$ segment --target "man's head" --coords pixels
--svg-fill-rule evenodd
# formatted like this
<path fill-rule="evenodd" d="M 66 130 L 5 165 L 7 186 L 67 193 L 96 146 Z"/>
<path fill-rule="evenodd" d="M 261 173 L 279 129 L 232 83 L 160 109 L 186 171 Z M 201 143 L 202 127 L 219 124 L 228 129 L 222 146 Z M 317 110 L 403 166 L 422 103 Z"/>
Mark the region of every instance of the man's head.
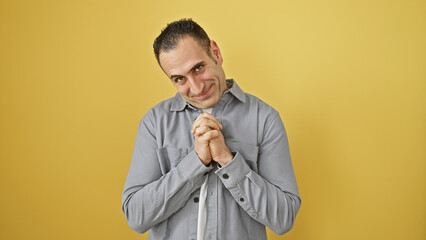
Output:
<path fill-rule="evenodd" d="M 223 61 L 220 50 L 215 42 L 210 39 L 202 28 L 196 23 L 190 19 L 184 19 L 171 23 L 164 29 L 154 42 L 154 52 L 160 66 L 176 87 L 178 91 L 185 100 L 192 105 L 199 108 L 211 108 L 219 101 L 224 91 L 227 90 L 225 74 L 222 67 Z"/>

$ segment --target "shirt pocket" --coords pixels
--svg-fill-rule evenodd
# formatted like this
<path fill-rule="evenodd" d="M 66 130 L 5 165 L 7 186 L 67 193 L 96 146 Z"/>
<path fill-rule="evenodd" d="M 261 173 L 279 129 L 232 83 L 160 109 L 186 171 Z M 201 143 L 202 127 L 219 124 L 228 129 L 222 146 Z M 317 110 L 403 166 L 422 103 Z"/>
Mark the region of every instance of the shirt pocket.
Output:
<path fill-rule="evenodd" d="M 235 152 L 234 153 L 238 151 L 242 156 L 251 169 L 257 173 L 258 173 L 258 161 L 257 163 L 258 158 L 258 154 L 259 150 L 258 146 L 245 143 L 237 142 L 226 142 L 227 147 L 229 148 L 231 152 Z"/>
<path fill-rule="evenodd" d="M 186 148 L 166 147 L 161 148 L 157 149 L 157 154 L 159 162 L 160 167 L 163 174 L 167 173 L 168 172 L 173 168 L 177 166 L 182 159 L 188 154 L 188 149 Z"/>

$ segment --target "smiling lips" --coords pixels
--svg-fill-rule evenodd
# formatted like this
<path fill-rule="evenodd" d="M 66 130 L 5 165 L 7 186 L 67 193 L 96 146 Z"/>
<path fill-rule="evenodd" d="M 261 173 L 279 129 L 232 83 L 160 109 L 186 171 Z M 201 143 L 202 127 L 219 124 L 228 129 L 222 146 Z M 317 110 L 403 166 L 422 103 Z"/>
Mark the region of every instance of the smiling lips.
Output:
<path fill-rule="evenodd" d="M 203 100 L 209 97 L 213 86 L 212 84 L 207 91 L 202 93 L 203 94 L 197 95 L 199 96 L 194 96 L 194 98 L 196 98 L 200 100 Z"/>

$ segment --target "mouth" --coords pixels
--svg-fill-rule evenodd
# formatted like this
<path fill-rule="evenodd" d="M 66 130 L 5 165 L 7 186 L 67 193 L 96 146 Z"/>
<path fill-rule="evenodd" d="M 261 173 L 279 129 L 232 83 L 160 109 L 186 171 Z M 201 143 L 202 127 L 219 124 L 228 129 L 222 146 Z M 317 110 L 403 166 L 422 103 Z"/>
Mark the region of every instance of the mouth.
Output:
<path fill-rule="evenodd" d="M 203 100 L 209 97 L 212 90 L 213 85 L 211 85 L 208 90 L 197 96 L 194 97 L 198 99 L 200 100 Z"/>

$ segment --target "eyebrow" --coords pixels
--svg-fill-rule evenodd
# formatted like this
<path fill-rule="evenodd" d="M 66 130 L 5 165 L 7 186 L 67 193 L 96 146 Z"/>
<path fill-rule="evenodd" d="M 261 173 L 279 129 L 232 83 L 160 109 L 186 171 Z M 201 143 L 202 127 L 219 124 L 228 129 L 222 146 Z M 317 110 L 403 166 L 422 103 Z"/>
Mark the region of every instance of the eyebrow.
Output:
<path fill-rule="evenodd" d="M 204 65 L 204 61 L 201 61 L 197 63 L 187 72 L 189 73 L 191 72 L 201 65 Z M 171 74 L 170 79 L 173 79 L 177 77 L 184 77 L 181 75 L 172 75 Z"/>

